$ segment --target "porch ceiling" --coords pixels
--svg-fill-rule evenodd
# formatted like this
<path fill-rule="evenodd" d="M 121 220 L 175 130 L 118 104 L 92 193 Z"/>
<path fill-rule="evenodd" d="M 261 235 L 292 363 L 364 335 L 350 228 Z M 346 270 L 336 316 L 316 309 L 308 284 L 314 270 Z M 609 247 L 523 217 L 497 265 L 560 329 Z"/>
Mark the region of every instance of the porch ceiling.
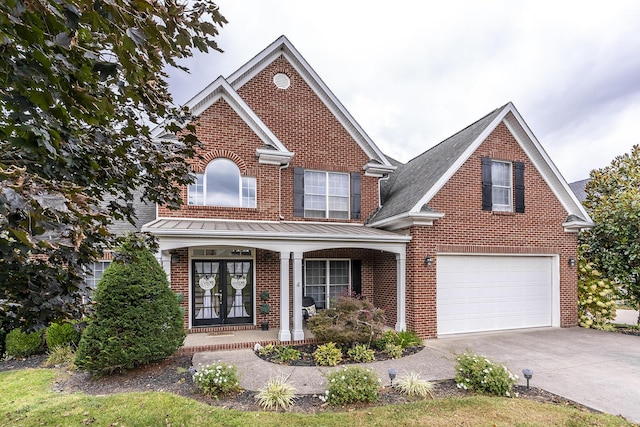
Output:
<path fill-rule="evenodd" d="M 161 240 L 176 240 L 176 245 L 180 241 L 187 246 L 210 244 L 239 244 L 277 250 L 282 245 L 288 246 L 292 244 L 317 247 L 337 247 L 345 245 L 356 247 L 366 247 L 374 249 L 390 250 L 396 252 L 411 240 L 410 236 L 373 228 L 357 224 L 302 222 L 233 221 L 225 220 L 171 218 L 159 218 L 143 226 L 142 231 L 158 236 Z"/>

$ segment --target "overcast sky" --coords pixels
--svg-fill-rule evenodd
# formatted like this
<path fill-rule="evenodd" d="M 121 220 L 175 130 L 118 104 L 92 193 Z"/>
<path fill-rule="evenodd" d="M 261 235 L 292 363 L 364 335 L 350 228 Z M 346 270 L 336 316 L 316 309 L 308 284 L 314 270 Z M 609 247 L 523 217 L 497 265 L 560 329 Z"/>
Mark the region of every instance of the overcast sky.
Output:
<path fill-rule="evenodd" d="M 590 170 L 608 165 L 614 157 L 630 151 L 632 145 L 640 143 L 640 1 L 425 1 L 332 1 L 219 0 L 220 11 L 228 20 L 216 41 L 225 52 L 199 55 L 185 63 L 191 70 L 191 75 L 171 71 L 170 88 L 177 103 L 184 103 L 220 75 L 227 77 L 281 35 L 286 36 L 383 152 L 403 162 L 407 161 L 509 101 L 513 103 L 565 178 L 569 182 L 587 178 Z"/>

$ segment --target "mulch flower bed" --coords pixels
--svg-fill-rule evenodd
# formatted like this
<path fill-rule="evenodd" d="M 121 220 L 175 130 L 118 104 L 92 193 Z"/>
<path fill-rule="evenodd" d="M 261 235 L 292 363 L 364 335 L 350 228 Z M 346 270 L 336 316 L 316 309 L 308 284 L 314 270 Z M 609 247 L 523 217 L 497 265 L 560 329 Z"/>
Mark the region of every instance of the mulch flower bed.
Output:
<path fill-rule="evenodd" d="M 274 352 L 266 355 L 255 352 L 256 356 L 262 359 L 273 363 L 284 364 L 290 366 L 314 366 L 316 365 L 313 354 L 317 348 L 317 345 L 310 345 L 293 346 L 296 350 L 300 351 L 301 355 L 300 359 L 283 363 L 277 360 L 278 355 Z M 418 346 L 416 347 L 408 347 L 403 350 L 402 358 L 420 352 L 425 346 Z M 387 353 L 379 350 L 375 350 L 375 361 L 382 361 L 391 359 Z M 358 363 L 349 358 L 345 351 L 343 354 L 343 358 L 340 364 L 341 365 Z"/>
<path fill-rule="evenodd" d="M 88 373 L 77 371 L 69 371 L 59 368 L 59 374 L 54 384 L 54 391 L 67 393 L 80 392 L 91 395 L 103 395 L 117 393 L 144 391 L 158 391 L 167 392 L 197 400 L 216 407 L 246 411 L 261 411 L 255 397 L 256 391 L 243 391 L 234 395 L 218 399 L 210 398 L 198 393 L 188 369 L 191 365 L 191 356 L 174 356 L 162 361 L 119 374 L 115 374 L 94 379 Z M 297 413 L 315 413 L 323 411 L 349 410 L 374 406 L 409 403 L 416 400 L 407 397 L 391 387 L 382 387 L 380 391 L 378 402 L 371 404 L 361 404 L 335 408 L 321 401 L 317 395 L 299 395 L 291 411 Z M 528 389 L 523 386 L 517 386 L 513 389 L 515 398 L 524 398 L 546 403 L 574 407 L 589 411 L 590 409 L 562 397 L 534 387 Z M 457 388 L 454 380 L 435 381 L 433 393 L 434 398 L 462 397 L 471 395 L 471 393 Z M 47 357 L 40 355 L 21 360 L 17 359 L 7 360 L 0 362 L 0 371 L 41 367 Z"/>

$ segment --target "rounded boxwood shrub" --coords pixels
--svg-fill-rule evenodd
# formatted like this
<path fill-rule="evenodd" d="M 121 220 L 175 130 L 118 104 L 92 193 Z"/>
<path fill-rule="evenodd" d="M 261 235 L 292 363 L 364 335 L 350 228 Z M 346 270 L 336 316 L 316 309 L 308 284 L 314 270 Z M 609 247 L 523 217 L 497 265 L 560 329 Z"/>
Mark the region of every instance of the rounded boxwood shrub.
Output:
<path fill-rule="evenodd" d="M 14 329 L 6 335 L 6 351 L 7 355 L 18 358 L 22 358 L 37 354 L 44 352 L 43 330 L 28 333 L 18 329 Z"/>
<path fill-rule="evenodd" d="M 171 290 L 165 273 L 141 237 L 130 235 L 117 251 L 113 261 L 98 284 L 93 298 L 94 310 L 82 335 L 76 354 L 76 366 L 91 373 L 95 376 L 121 371 L 164 359 L 174 353 L 184 342 L 185 334 L 176 294 Z"/>
<path fill-rule="evenodd" d="M 47 329 L 45 336 L 48 349 L 52 351 L 58 347 L 64 345 L 69 345 L 76 346 L 80 338 L 80 333 L 75 328 L 73 323 L 69 322 L 61 322 L 59 323 L 52 323 Z"/>
<path fill-rule="evenodd" d="M 333 405 L 341 405 L 362 402 L 375 402 L 379 399 L 378 389 L 380 385 L 380 380 L 372 369 L 360 367 L 345 367 L 345 368 L 331 372 L 327 376 L 329 386 L 325 396 L 326 401 Z"/>
<path fill-rule="evenodd" d="M 498 364 L 483 356 L 479 356 L 471 352 L 467 352 L 457 356 L 455 370 L 456 372 L 455 379 L 457 387 L 461 389 L 502 396 L 510 397 L 512 388 L 518 382 L 518 377 L 510 372 L 504 365 Z"/>

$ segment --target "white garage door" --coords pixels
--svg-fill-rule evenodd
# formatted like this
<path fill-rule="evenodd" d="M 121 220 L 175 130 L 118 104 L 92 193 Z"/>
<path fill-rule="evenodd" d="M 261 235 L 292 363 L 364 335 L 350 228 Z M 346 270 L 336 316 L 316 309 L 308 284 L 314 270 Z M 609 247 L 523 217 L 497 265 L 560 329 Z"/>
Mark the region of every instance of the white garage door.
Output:
<path fill-rule="evenodd" d="M 552 257 L 514 256 L 455 256 L 439 255 L 437 261 L 437 326 L 439 335 L 472 332 L 547 326 L 552 326 Z"/>

